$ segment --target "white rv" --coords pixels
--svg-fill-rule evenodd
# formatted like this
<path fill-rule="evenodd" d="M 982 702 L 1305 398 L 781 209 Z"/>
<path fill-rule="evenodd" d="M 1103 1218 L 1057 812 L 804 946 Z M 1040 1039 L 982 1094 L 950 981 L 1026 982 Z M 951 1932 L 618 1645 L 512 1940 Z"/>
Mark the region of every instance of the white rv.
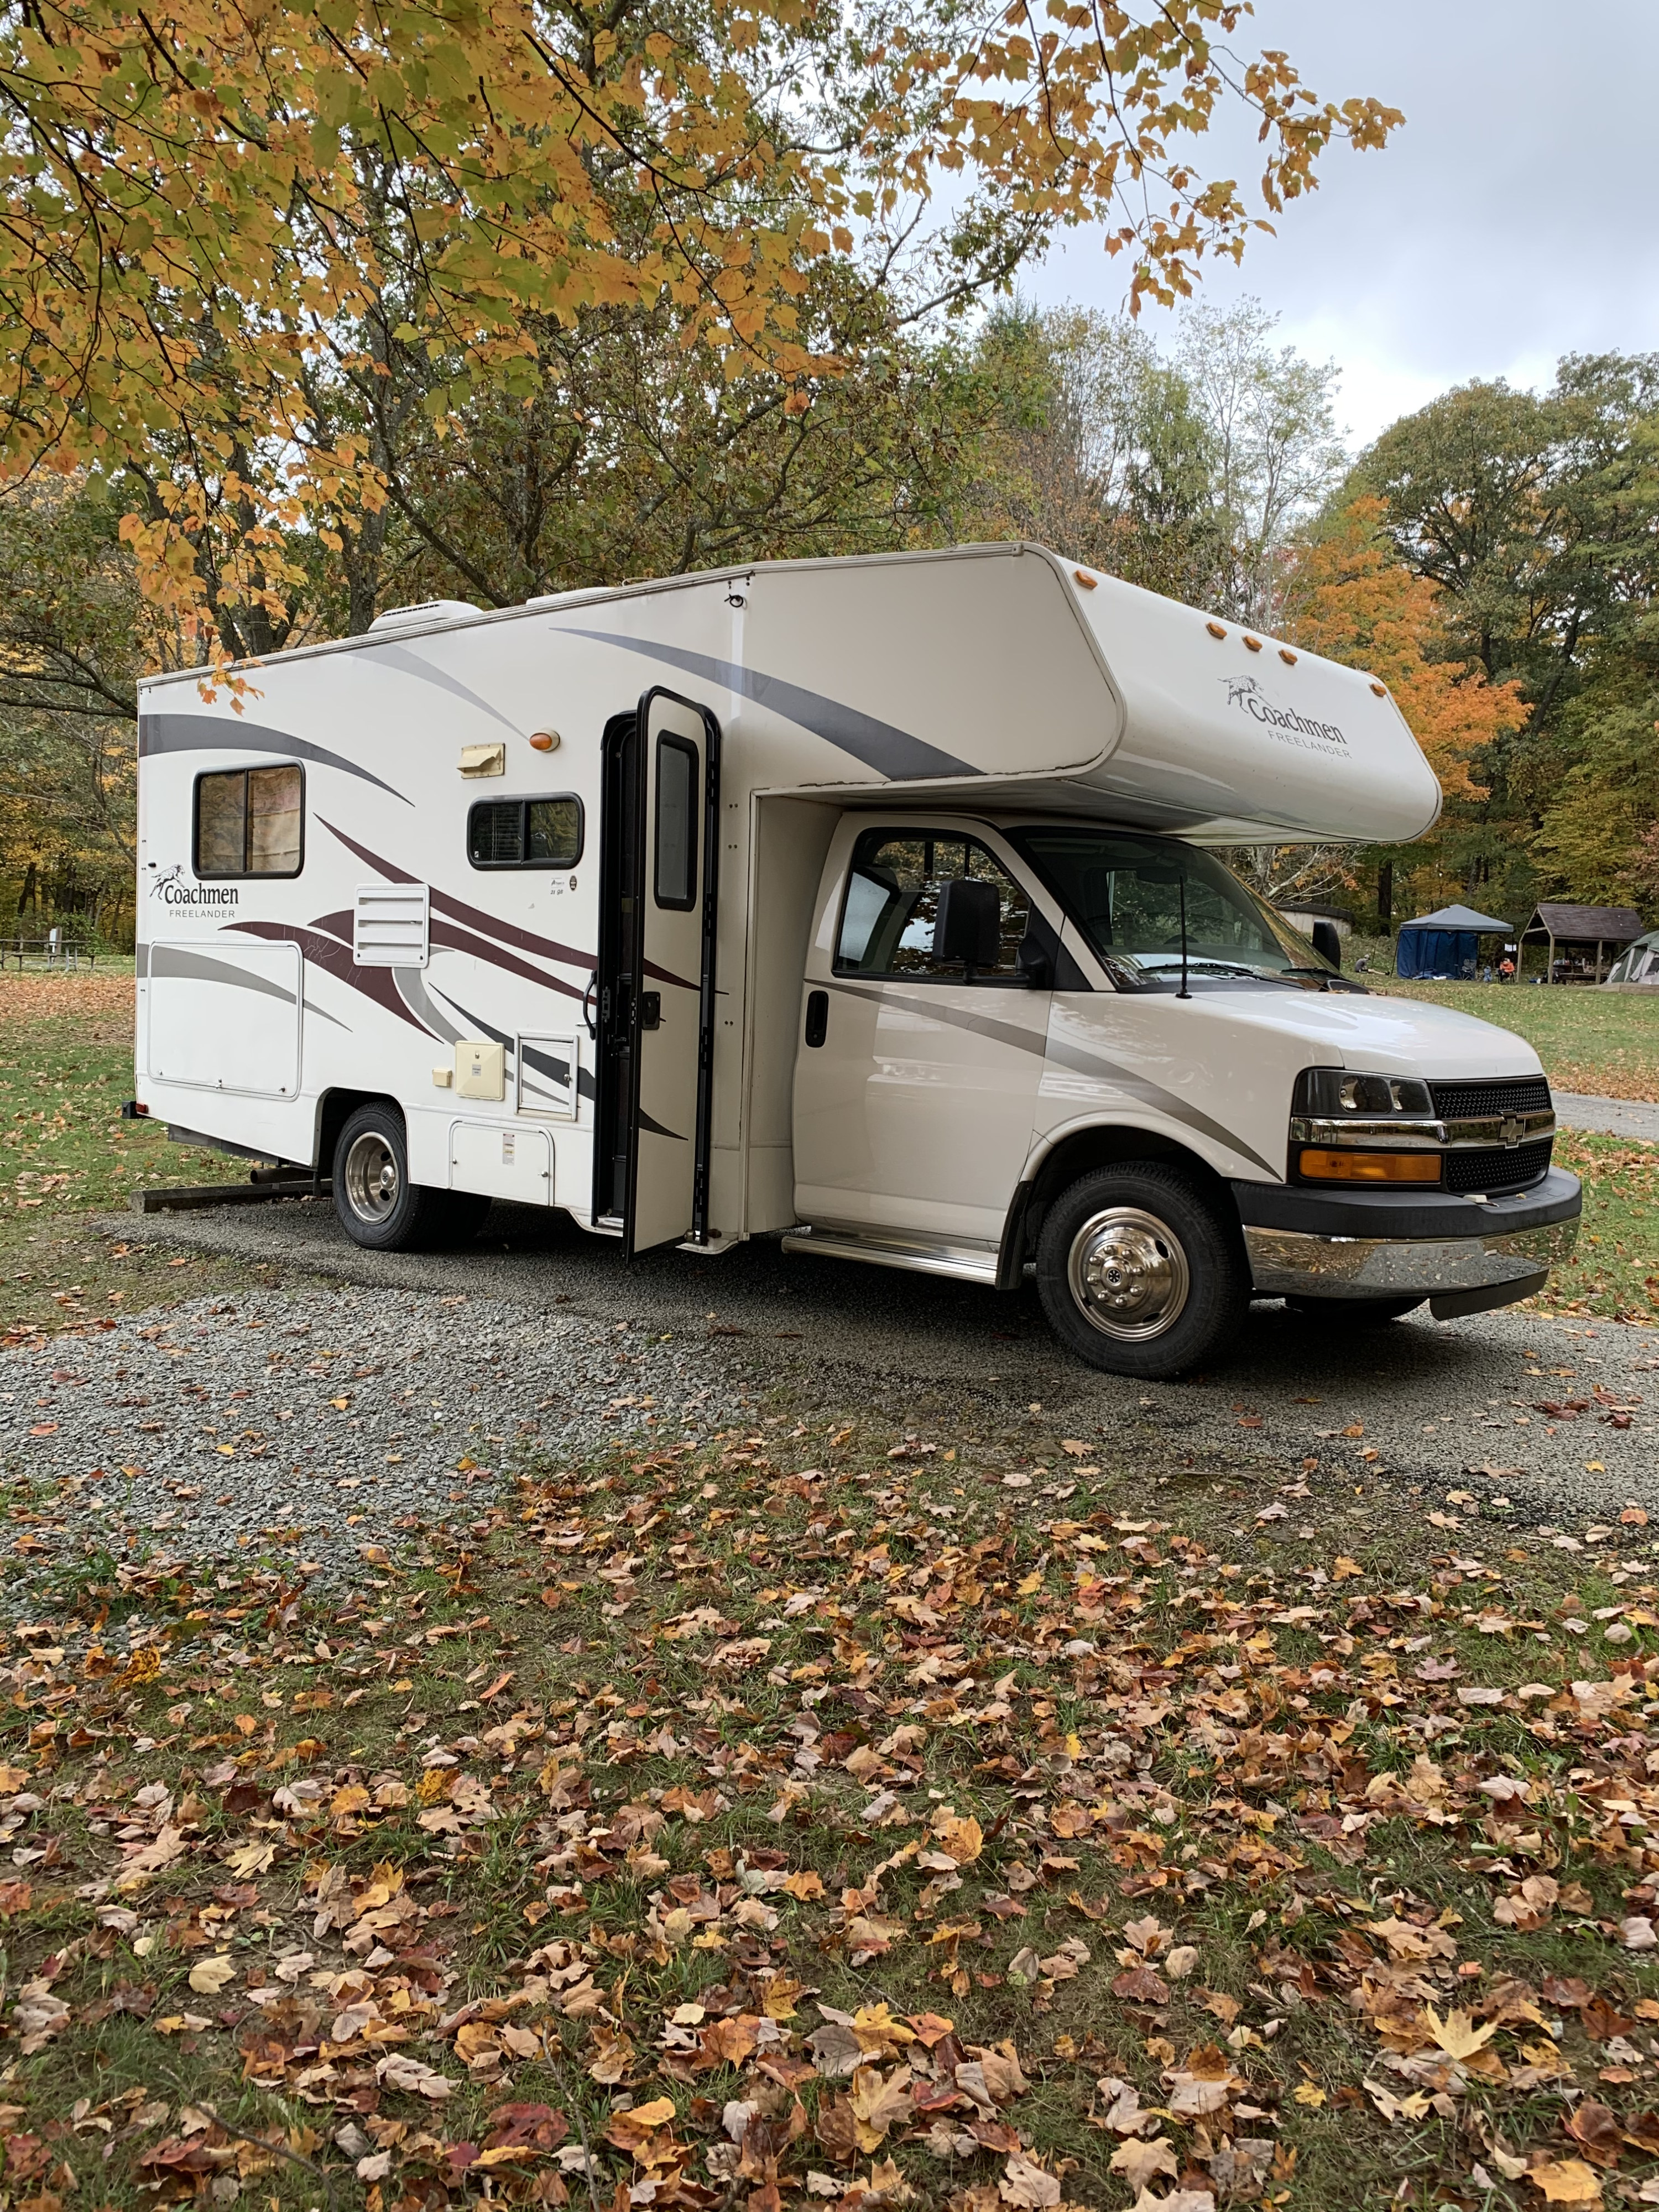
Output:
<path fill-rule="evenodd" d="M 548 598 L 498 613 L 441 602 L 383 615 L 366 636 L 276 655 L 208 702 L 191 674 L 150 679 L 142 690 L 137 1109 L 232 1152 L 315 1169 L 353 1238 L 386 1249 L 471 1235 L 493 1198 L 559 1209 L 628 1255 L 672 1243 L 708 1253 L 781 1232 L 785 1248 L 1012 1288 L 1033 1273 L 1051 1324 L 1083 1359 L 1122 1374 L 1169 1376 L 1212 1357 L 1255 1297 L 1287 1298 L 1313 1327 L 1503 1305 L 1534 1292 L 1576 1237 L 1578 1184 L 1551 1166 L 1553 1106 L 1536 1055 L 1510 1031 L 1358 988 L 1237 880 L 1208 848 L 1259 841 L 1411 839 L 1436 818 L 1437 785 L 1382 684 L 1025 545 L 785 564 Z"/>

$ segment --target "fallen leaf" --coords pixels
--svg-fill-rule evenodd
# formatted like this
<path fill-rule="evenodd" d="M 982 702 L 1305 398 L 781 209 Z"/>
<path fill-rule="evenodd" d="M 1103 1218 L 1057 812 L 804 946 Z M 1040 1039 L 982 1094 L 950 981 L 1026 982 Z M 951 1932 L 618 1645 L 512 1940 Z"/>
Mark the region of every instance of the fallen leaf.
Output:
<path fill-rule="evenodd" d="M 1603 2203 L 1601 2186 L 1593 2169 L 1579 2159 L 1550 2161 L 1528 2168 L 1523 2178 L 1537 2188 L 1549 2203 L 1595 2208 Z"/>
<path fill-rule="evenodd" d="M 1048 2208 L 1060 2204 L 1062 2194 L 1060 2181 L 1024 2154 L 1016 2153 L 1009 2154 L 1003 2175 L 998 2185 L 998 2194 L 1005 2203 L 1018 2208 Z"/>

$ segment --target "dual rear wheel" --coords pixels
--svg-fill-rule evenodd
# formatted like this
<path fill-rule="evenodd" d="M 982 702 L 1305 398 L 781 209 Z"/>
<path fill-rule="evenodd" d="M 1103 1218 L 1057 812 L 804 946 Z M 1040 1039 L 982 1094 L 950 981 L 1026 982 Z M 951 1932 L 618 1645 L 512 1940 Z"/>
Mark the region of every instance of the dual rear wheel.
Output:
<path fill-rule="evenodd" d="M 332 1190 L 337 1214 L 349 1237 L 366 1249 L 389 1251 L 450 1247 L 468 1242 L 482 1226 L 491 1201 L 486 1197 L 415 1184 L 410 1178 L 405 1129 L 401 1114 L 387 1102 L 373 1102 L 356 1109 L 343 1125 L 336 1142 L 332 1168 Z"/>

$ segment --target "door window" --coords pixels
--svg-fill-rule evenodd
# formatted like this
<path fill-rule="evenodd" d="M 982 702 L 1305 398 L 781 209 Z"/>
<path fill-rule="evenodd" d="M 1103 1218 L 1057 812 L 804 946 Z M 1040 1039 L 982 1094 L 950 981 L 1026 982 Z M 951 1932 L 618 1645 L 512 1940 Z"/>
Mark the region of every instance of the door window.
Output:
<path fill-rule="evenodd" d="M 996 963 L 975 969 L 974 981 L 1021 982 L 1017 955 L 1030 921 L 1029 897 L 981 842 L 963 833 L 876 829 L 862 833 L 855 844 L 834 965 L 836 975 L 962 981 L 967 979 L 962 961 L 936 961 L 933 949 L 940 892 L 945 882 L 963 878 L 993 884 L 998 892 L 1000 916 Z"/>
<path fill-rule="evenodd" d="M 194 866 L 198 878 L 298 875 L 302 863 L 302 770 L 295 764 L 256 769 L 206 773 L 198 778 L 195 789 Z"/>
<path fill-rule="evenodd" d="M 654 854 L 654 896 L 659 908 L 688 911 L 696 902 L 698 757 L 695 746 L 685 739 L 665 733 L 657 739 L 656 807 Z"/>

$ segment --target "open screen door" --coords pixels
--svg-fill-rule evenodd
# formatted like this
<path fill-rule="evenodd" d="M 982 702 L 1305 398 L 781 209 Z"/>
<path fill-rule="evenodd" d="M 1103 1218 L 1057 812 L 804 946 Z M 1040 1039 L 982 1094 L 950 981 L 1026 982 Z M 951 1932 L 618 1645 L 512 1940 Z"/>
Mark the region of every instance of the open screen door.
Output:
<path fill-rule="evenodd" d="M 601 997 L 605 1031 L 601 1085 L 601 1125 L 608 1092 L 615 1138 L 599 1172 L 610 1187 L 601 1194 L 601 1216 L 620 1220 L 628 1255 L 669 1243 L 707 1241 L 714 1033 L 720 726 L 710 712 L 664 690 L 645 693 L 635 717 L 617 720 L 607 734 L 605 885 L 602 890 Z"/>

